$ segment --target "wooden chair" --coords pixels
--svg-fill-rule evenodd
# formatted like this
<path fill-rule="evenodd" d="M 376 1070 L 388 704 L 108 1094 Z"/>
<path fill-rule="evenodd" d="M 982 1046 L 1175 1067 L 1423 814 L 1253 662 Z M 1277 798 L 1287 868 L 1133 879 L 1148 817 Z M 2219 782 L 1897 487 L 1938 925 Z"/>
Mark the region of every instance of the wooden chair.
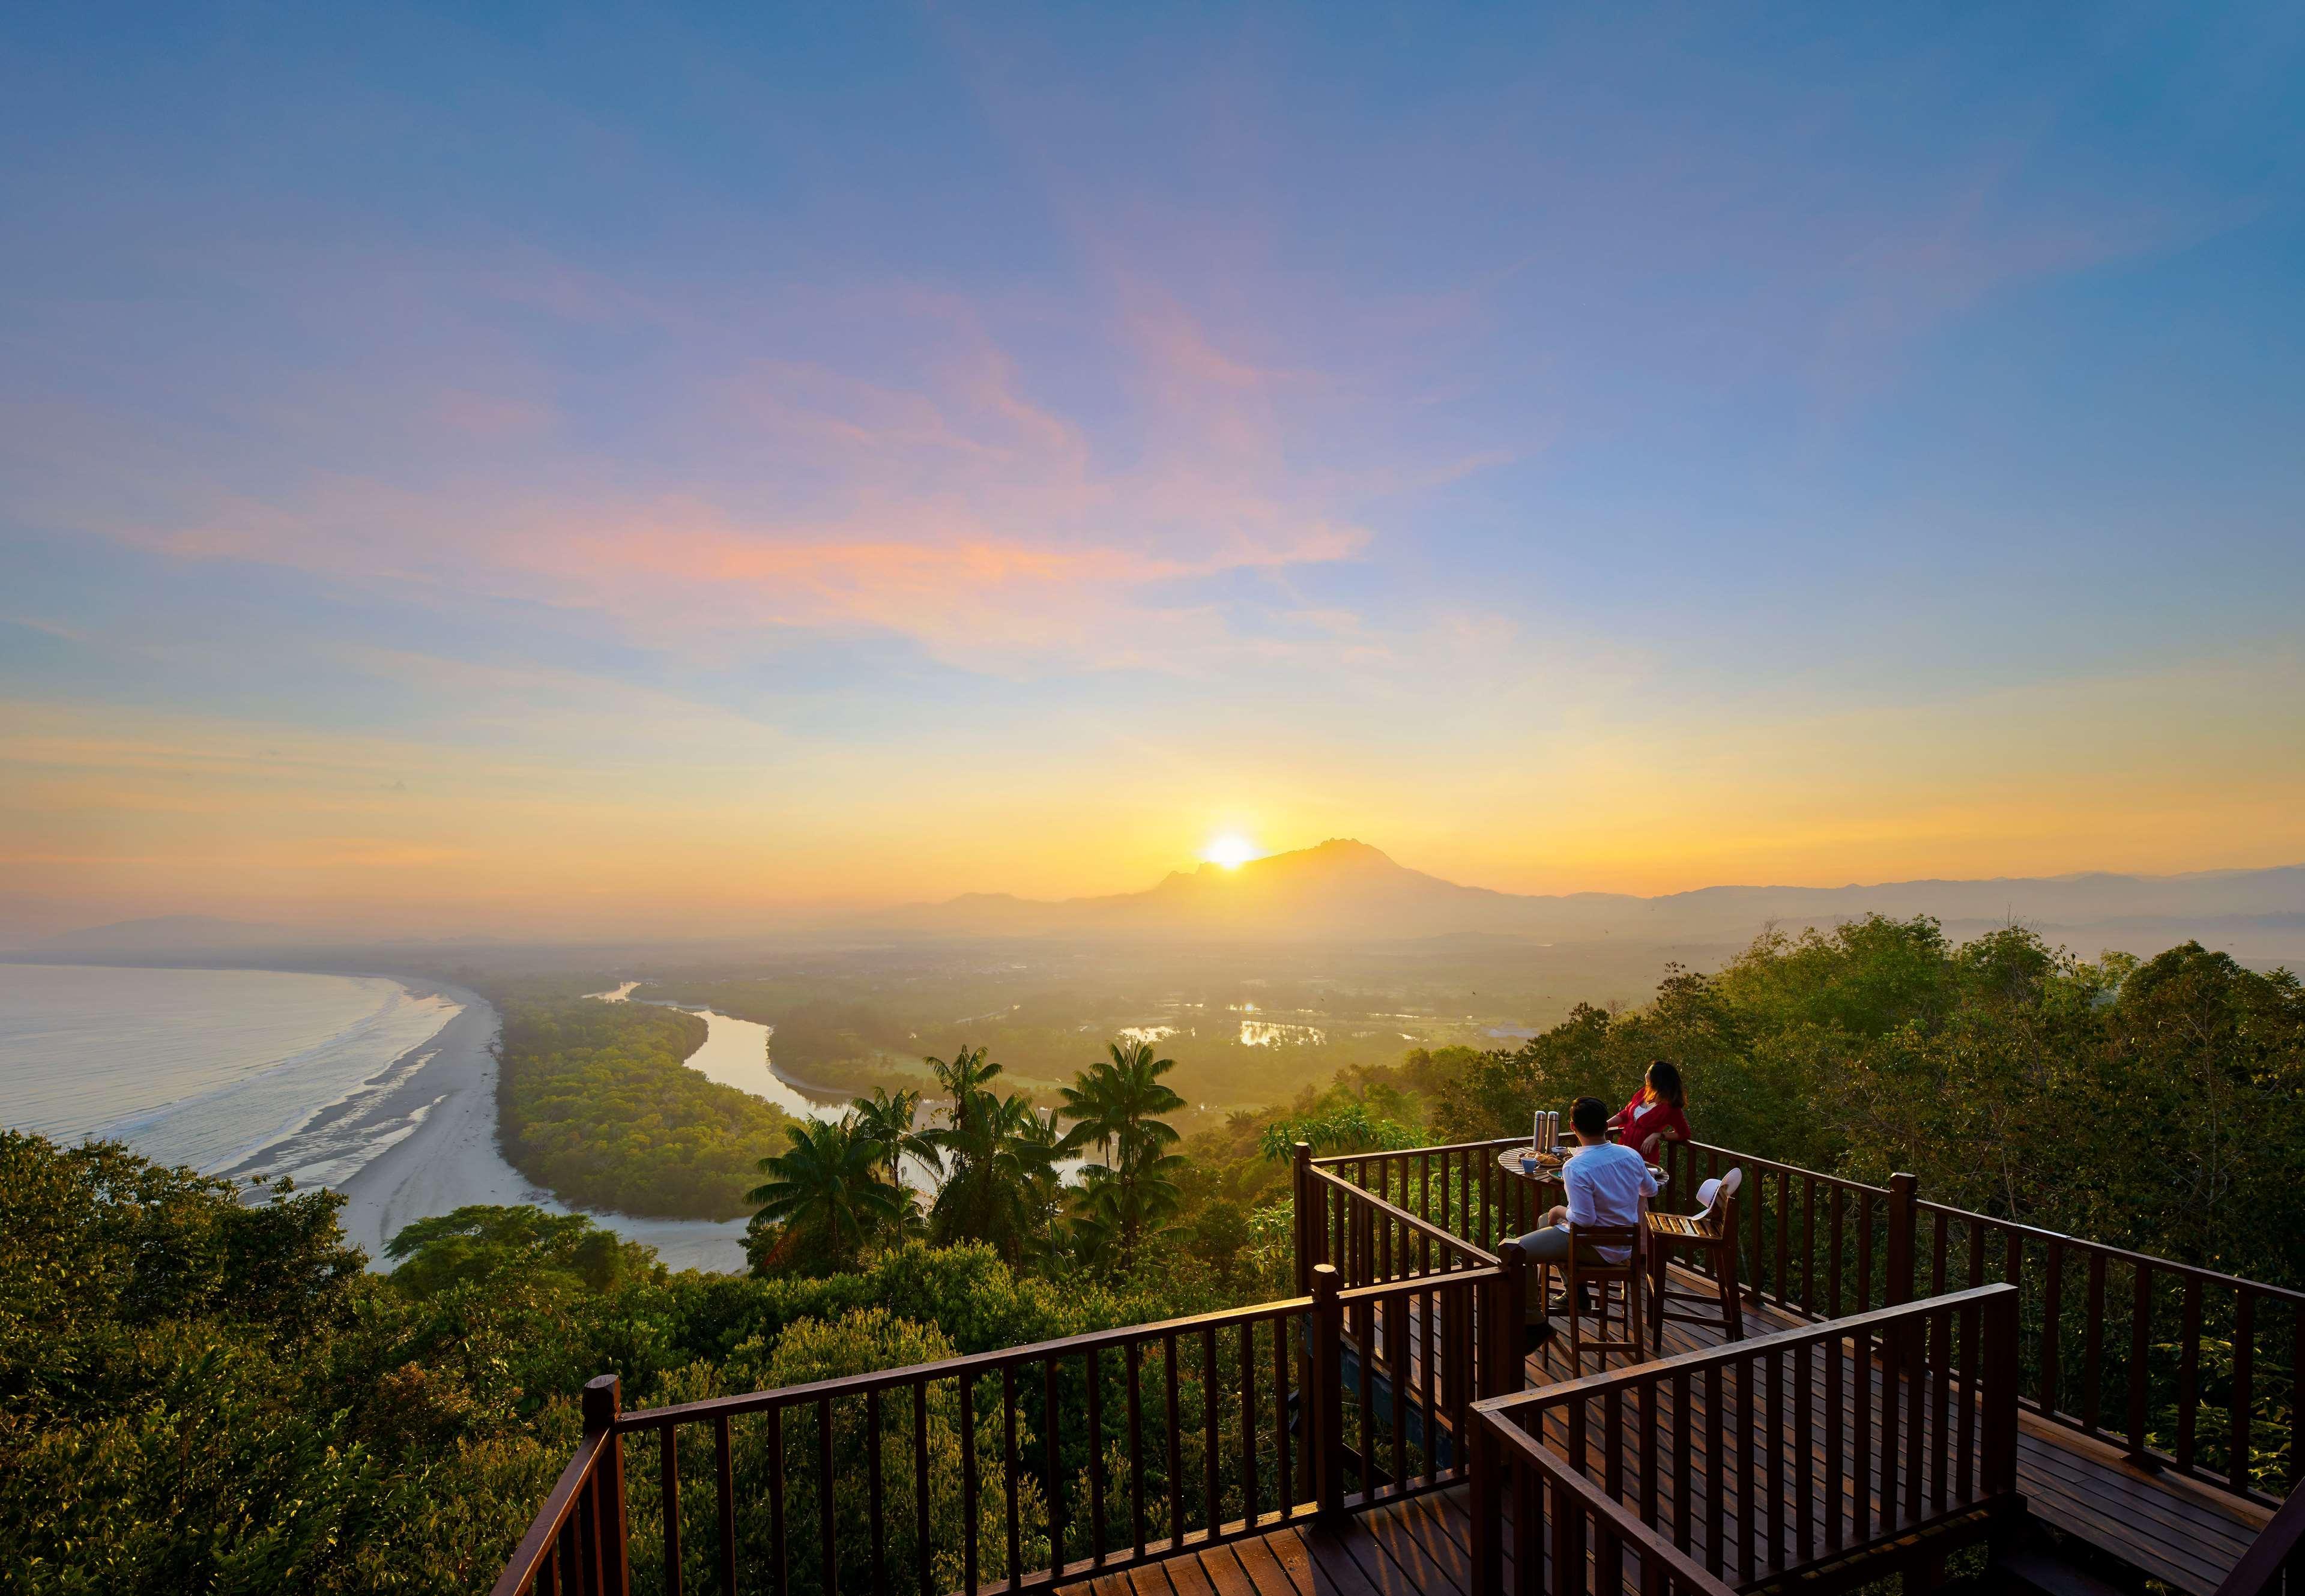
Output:
<path fill-rule="evenodd" d="M 1605 1370 L 1609 1353 L 1623 1353 L 1634 1363 L 1643 1361 L 1643 1230 L 1641 1226 L 1581 1226 L 1569 1224 L 1568 1255 L 1562 1266 L 1569 1329 L 1568 1345 L 1572 1379 L 1581 1377 L 1584 1354 L 1591 1353 L 1600 1369 Z M 1586 1262 L 1579 1255 L 1585 1249 L 1625 1248 L 1626 1261 L 1618 1264 Z M 1611 1337 L 1612 1308 L 1617 1310 L 1620 1335 Z M 1587 1286 L 1595 1291 L 1592 1313 L 1584 1311 Z M 1595 1321 L 1595 1335 L 1587 1338 L 1583 1327 L 1588 1317 Z"/>
<path fill-rule="evenodd" d="M 1709 1207 L 1698 1214 L 1684 1216 L 1651 1211 L 1646 1215 L 1652 1300 L 1651 1323 L 1655 1351 L 1662 1355 L 1665 1321 L 1719 1323 L 1726 1340 L 1742 1340 L 1743 1331 L 1738 1277 L 1739 1262 L 1736 1199 L 1742 1179 L 1741 1167 L 1732 1167 L 1722 1179 Z M 1668 1277 L 1669 1253 L 1675 1248 L 1703 1257 L 1714 1284 L 1711 1292 L 1672 1286 Z"/>

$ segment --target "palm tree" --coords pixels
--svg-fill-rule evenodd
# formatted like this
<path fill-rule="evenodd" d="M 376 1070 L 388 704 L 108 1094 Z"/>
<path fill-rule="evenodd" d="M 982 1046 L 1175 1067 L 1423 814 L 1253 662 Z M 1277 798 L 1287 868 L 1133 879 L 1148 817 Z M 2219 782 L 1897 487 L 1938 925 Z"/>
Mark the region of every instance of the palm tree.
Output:
<path fill-rule="evenodd" d="M 885 1087 L 876 1087 L 872 1097 L 853 1099 L 851 1111 L 857 1134 L 875 1146 L 890 1183 L 902 1184 L 902 1160 L 907 1156 L 916 1159 L 935 1172 L 941 1173 L 941 1159 L 936 1145 L 914 1127 L 922 1095 L 916 1091 L 899 1091 L 892 1096 Z"/>
<path fill-rule="evenodd" d="M 1131 1261 L 1148 1227 L 1174 1210 L 1178 1197 L 1170 1175 L 1182 1160 L 1165 1150 L 1178 1140 L 1178 1132 L 1157 1116 L 1183 1108 L 1183 1099 L 1159 1078 L 1176 1066 L 1172 1059 L 1155 1058 L 1150 1042 L 1110 1043 L 1108 1058 L 1092 1063 L 1064 1092 L 1066 1117 L 1075 1121 L 1067 1146 L 1096 1146 L 1110 1176 L 1084 1181 L 1084 1210 L 1104 1216 L 1096 1222 L 1110 1225 L 1118 1261 Z"/>
<path fill-rule="evenodd" d="M 786 1126 L 792 1145 L 785 1153 L 761 1159 L 757 1168 L 772 1178 L 746 1193 L 746 1200 L 760 1205 L 758 1219 L 782 1226 L 797 1245 L 834 1273 L 853 1264 L 867 1236 L 881 1227 L 899 1224 L 910 1200 L 901 1186 L 881 1179 L 879 1146 L 858 1133 L 853 1116 L 838 1120 L 802 1122 Z"/>
<path fill-rule="evenodd" d="M 985 1048 L 959 1048 L 949 1062 L 930 1057 L 925 1060 L 939 1084 L 953 1099 L 952 1124 L 957 1127 L 965 1124 L 977 1099 L 991 1099 L 985 1089 L 990 1082 L 1003 1072 L 1000 1064 L 985 1062 Z"/>

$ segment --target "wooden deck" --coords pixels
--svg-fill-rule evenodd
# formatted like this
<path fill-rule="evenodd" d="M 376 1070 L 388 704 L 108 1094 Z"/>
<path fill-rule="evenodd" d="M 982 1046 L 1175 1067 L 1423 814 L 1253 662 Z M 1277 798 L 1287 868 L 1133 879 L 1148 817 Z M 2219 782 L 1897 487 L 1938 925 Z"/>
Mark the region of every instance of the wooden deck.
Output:
<path fill-rule="evenodd" d="M 1470 1525 L 1462 1487 L 1355 1515 L 1336 1528 L 1295 1527 L 1067 1587 L 1095 1596 L 1399 1596 L 1434 1592 L 1471 1596 L 1468 1557 Z M 2139 1469 L 2109 1447 L 2027 1414 L 2020 1422 L 2018 1485 L 2035 1517 L 2114 1555 L 2189 1596 L 2211 1596 L 2271 1515 L 2200 1485 Z M 1719 1343 L 1717 1329 L 1675 1323 L 1667 1329 L 1666 1353 L 1693 1351 Z M 1748 1337 L 1808 1322 L 1748 1303 L 1744 1317 Z M 1532 1386 L 1566 1379 L 1566 1358 L 1557 1354 L 1527 1361 Z"/>

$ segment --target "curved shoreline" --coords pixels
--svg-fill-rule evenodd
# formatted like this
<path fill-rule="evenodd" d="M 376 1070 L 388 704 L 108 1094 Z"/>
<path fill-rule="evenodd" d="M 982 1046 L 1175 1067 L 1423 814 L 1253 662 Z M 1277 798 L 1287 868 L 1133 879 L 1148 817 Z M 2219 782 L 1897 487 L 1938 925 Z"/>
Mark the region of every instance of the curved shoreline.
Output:
<path fill-rule="evenodd" d="M 373 1269 L 390 1267 L 383 1250 L 389 1237 L 408 1224 L 472 1204 L 533 1205 L 555 1213 L 586 1212 L 595 1222 L 629 1240 L 653 1246 L 667 1267 L 742 1273 L 747 1266 L 742 1245 L 746 1222 L 661 1219 L 573 1209 L 524 1176 L 506 1160 L 498 1142 L 496 1040 L 501 1022 L 491 1003 L 464 989 L 430 983 L 464 1007 L 425 1044 L 432 1055 L 362 1110 L 361 1121 L 413 1120 L 413 1127 L 335 1187 L 347 1199 L 339 1220 L 347 1240 L 366 1251 Z M 286 1143 L 268 1155 L 267 1163 L 289 1164 L 293 1148 Z"/>

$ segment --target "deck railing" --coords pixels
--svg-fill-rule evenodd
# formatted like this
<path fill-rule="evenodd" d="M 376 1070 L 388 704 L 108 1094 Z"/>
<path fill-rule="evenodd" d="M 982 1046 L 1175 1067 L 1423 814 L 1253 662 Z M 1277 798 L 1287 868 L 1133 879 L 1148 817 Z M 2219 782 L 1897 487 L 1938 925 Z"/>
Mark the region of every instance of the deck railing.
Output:
<path fill-rule="evenodd" d="M 2293 1491 L 2220 1586 L 2215 1596 L 2297 1596 L 2305 1590 L 2305 1490 Z"/>
<path fill-rule="evenodd" d="M 1473 1497 L 1476 1590 L 1499 1590 L 1508 1525 L 1516 1549 L 1516 1584 L 1524 1596 L 1585 1596 L 1589 1558 L 1599 1592 L 1616 1596 L 1628 1549 L 1640 1560 L 1638 1584 L 1692 1584 L 1695 1575 L 1741 1589 L 1773 1583 L 1935 1529 L 1980 1539 L 2015 1502 L 2015 1290 L 2003 1285 L 1885 1309 L 1484 1401 L 1476 1407 Z M 1579 1481 L 1619 1511 L 1602 1513 Z"/>
<path fill-rule="evenodd" d="M 1445 1269 L 1349 1286 L 1333 1265 L 1314 1264 L 1305 1296 L 1161 1323 L 1127 1327 L 925 1364 L 651 1410 L 618 1412 L 613 1379 L 587 1388 L 587 1434 L 575 1461 L 496 1587 L 497 1593 L 736 1592 L 739 1583 L 778 1596 L 832 1596 L 839 1591 L 921 1596 L 1037 1589 L 1450 1486 L 1466 1478 L 1470 1403 L 1504 1381 L 1481 1337 L 1501 1320 L 1484 1306 L 1501 1279 L 1493 1267 Z"/>
<path fill-rule="evenodd" d="M 1684 1204 L 1700 1180 L 1742 1166 L 1746 1181 L 1739 1198 L 1742 1287 L 1766 1303 L 1812 1320 L 1999 1282 L 2019 1290 L 2020 1396 L 2028 1412 L 2116 1447 L 2147 1468 L 2166 1469 L 2264 1506 L 2275 1505 L 2305 1481 L 2305 1439 L 2295 1422 L 2299 1370 L 2305 1367 L 2305 1294 L 1920 1199 L 1912 1176 L 1893 1176 L 1886 1187 L 1867 1185 L 1703 1143 L 1667 1143 L 1670 1198 Z"/>
<path fill-rule="evenodd" d="M 1293 1167 L 1297 1295 L 1285 1301 L 677 1407 L 622 1413 L 613 1377 L 585 1388 L 585 1437 L 496 1587 L 497 1596 L 734 1593 L 739 1583 L 778 1596 L 940 1596 L 1041 1588 L 1460 1482 L 1470 1469 L 1476 1402 L 1518 1391 L 1529 1282 L 1510 1239 L 1534 1227 L 1544 1194 L 1497 1166 L 1518 1138 L 1315 1159 L 1300 1145 Z M 1612 1435 L 1625 1410 L 1642 1426 L 1676 1379 L 1725 1382 L 1726 1398 L 1780 1424 L 1845 1425 L 1851 1469 L 1883 1427 L 1974 1469 L 2013 1466 L 2014 1447 L 1988 1447 L 1978 1430 L 1859 1414 L 1849 1394 L 1874 1369 L 1875 1336 L 1905 1398 L 1938 1405 L 1958 1395 L 1961 1424 L 2003 1400 L 2224 1490 L 2271 1502 L 2271 1484 L 2301 1477 L 2295 1371 L 2305 1363 L 2305 1295 L 1919 1201 L 1911 1176 L 1871 1186 L 1700 1143 L 1666 1145 L 1667 1206 L 1687 1208 L 1701 1178 L 1742 1165 L 1739 1275 L 1752 1295 L 1817 1326 L 1708 1353 L 1581 1383 Z M 1601 1546 L 1626 1526 L 1548 1461 L 1520 1489 L 1560 1498 Z M 1781 1396 L 1785 1360 L 1844 1383 L 1812 1405 Z M 1675 1560 L 1687 1541 L 1640 1564 L 1640 1579 L 1704 1591 Z M 1903 1489 L 1969 1490 L 1932 1451 Z M 2010 1324 L 2004 1354 L 1983 1357 L 1986 1303 Z M 1771 1449 L 1772 1467 L 1810 1467 L 1802 1446 Z M 1568 1399 L 1541 1393 L 1527 1401 L 1569 1426 Z M 1806 1520 L 1766 1555 L 1810 1548 Z"/>

